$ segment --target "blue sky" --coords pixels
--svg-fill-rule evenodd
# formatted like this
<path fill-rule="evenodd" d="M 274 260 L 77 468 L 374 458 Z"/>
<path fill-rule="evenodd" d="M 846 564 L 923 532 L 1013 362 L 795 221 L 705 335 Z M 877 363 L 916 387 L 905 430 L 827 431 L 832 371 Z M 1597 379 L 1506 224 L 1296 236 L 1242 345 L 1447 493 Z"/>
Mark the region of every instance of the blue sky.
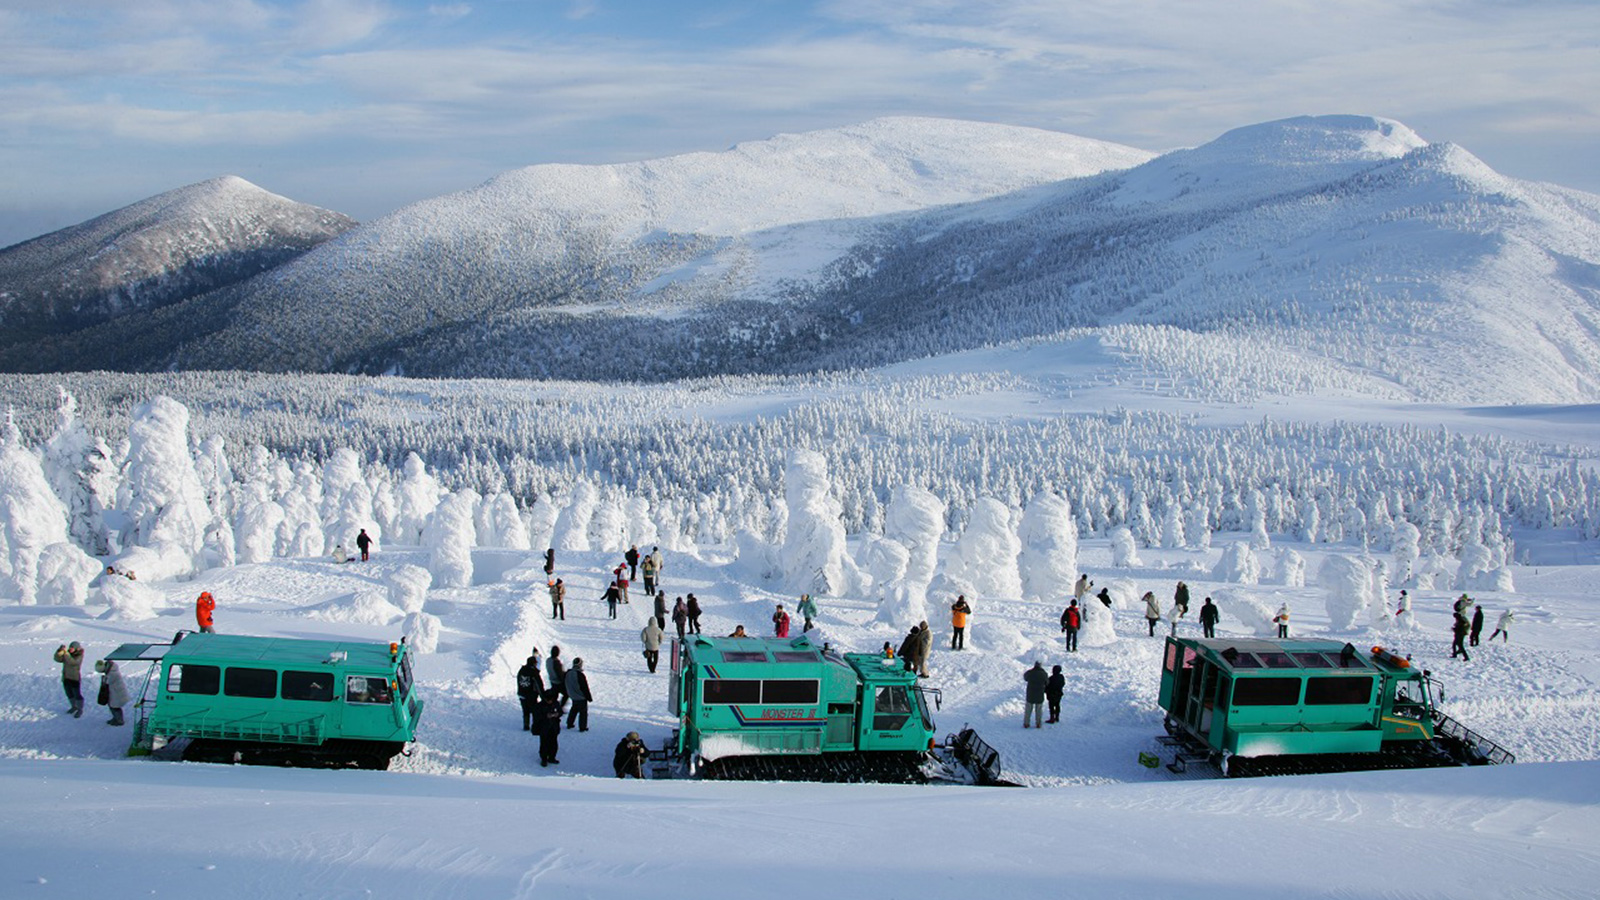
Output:
<path fill-rule="evenodd" d="M 1600 192 L 1600 4 L 1592 0 L 1273 0 L 796 0 L 423 0 L 0 0 L 0 246 L 56 229 L 156 193 L 221 174 L 237 174 L 275 192 L 368 220 L 411 201 L 472 186 L 503 170 L 543 162 L 603 163 L 655 157 L 893 115 L 929 115 L 1035 126 L 1159 150 L 1202 143 L 1235 126 L 1301 114 L 1356 113 L 1397 117 L 1430 140 L 1459 143 L 1504 173 Z"/>

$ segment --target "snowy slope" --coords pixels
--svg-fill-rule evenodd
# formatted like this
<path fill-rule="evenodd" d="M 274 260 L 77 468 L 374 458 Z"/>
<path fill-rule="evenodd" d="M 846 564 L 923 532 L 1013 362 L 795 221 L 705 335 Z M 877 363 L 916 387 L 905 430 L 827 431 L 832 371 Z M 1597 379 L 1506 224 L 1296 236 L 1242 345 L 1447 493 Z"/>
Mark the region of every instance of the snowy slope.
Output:
<path fill-rule="evenodd" d="M 244 279 L 290 259 L 356 225 L 347 217 L 272 194 L 236 176 L 223 176 L 155 196 L 75 226 L 0 250 L 0 323 L 8 342 L 27 336 L 31 330 L 66 331 L 147 310 Z"/>

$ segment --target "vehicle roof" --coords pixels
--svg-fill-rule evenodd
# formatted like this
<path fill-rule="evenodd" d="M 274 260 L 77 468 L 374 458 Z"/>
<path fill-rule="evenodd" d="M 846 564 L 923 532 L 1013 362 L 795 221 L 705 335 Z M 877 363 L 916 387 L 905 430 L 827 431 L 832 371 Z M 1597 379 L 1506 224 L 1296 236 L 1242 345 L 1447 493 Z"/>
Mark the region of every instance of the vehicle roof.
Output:
<path fill-rule="evenodd" d="M 322 640 L 201 633 L 190 633 L 174 644 L 131 644 L 120 647 L 109 658 L 150 660 L 161 659 L 178 662 L 204 662 L 225 663 L 256 662 L 266 664 L 312 666 L 329 664 L 334 653 L 343 652 L 346 658 L 338 665 L 392 668 L 395 662 L 388 643 L 342 640 Z"/>
<path fill-rule="evenodd" d="M 1370 651 L 1341 641 L 1324 639 L 1204 638 L 1180 638 L 1178 642 L 1196 647 L 1217 665 L 1232 671 L 1250 674 L 1281 674 L 1298 670 L 1337 671 L 1345 672 L 1376 669 L 1389 673 L 1411 671 L 1374 656 Z M 1351 666 L 1340 665 L 1341 654 L 1348 645 L 1355 651 Z M 1271 658 L 1272 664 L 1248 665 L 1242 663 L 1241 658 L 1255 663 Z M 1239 656 L 1229 659 L 1228 650 L 1236 651 Z"/>
<path fill-rule="evenodd" d="M 725 638 L 696 636 L 685 643 L 691 659 L 704 663 L 798 664 L 817 664 L 825 661 L 824 648 L 813 643 L 807 634 L 792 638 L 762 637 Z"/>

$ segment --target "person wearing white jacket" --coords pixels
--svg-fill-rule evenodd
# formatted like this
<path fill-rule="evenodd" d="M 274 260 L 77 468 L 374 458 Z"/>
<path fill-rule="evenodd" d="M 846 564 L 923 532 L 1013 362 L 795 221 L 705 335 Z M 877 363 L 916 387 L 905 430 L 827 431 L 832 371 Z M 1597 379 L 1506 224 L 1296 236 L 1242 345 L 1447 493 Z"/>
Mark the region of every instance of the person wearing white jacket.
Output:
<path fill-rule="evenodd" d="M 641 632 L 641 639 L 644 648 L 643 652 L 648 668 L 652 674 L 656 671 L 659 658 L 659 651 L 664 635 L 663 631 L 655 617 L 647 617 L 647 623 Z"/>
<path fill-rule="evenodd" d="M 95 663 L 94 669 L 102 675 L 102 694 L 105 698 L 105 705 L 109 706 L 111 717 L 106 724 L 117 726 L 125 724 L 123 709 L 131 698 L 125 682 L 115 662 L 111 660 L 100 660 Z"/>
<path fill-rule="evenodd" d="M 1159 602 L 1154 593 L 1147 591 L 1142 599 L 1146 607 L 1145 615 L 1149 628 L 1149 636 L 1154 636 L 1156 624 L 1162 619 L 1162 612 Z"/>
<path fill-rule="evenodd" d="M 1490 643 L 1496 636 L 1505 635 L 1503 643 L 1509 643 L 1509 627 L 1512 623 L 1514 619 L 1514 613 L 1510 608 L 1500 614 L 1497 621 L 1496 628 L 1489 638 Z"/>

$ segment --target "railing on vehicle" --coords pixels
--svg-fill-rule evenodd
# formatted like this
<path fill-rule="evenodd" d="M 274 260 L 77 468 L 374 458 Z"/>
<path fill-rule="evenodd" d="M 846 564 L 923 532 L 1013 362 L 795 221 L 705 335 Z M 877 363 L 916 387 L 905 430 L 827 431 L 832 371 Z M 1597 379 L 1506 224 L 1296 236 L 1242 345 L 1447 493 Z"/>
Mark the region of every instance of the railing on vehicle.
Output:
<path fill-rule="evenodd" d="M 1434 709 L 1433 714 L 1436 735 L 1441 734 L 1451 737 L 1460 742 L 1477 759 L 1467 761 L 1487 764 L 1509 764 L 1515 761 L 1515 755 L 1495 742 L 1477 733 L 1441 711 Z"/>
<path fill-rule="evenodd" d="M 272 721 L 262 714 L 227 719 L 199 712 L 164 716 L 157 710 L 145 724 L 145 731 L 151 734 L 162 734 L 170 738 L 181 737 L 222 740 L 253 741 L 290 744 L 313 745 L 321 744 L 324 739 L 323 716 L 316 716 L 294 721 Z"/>

